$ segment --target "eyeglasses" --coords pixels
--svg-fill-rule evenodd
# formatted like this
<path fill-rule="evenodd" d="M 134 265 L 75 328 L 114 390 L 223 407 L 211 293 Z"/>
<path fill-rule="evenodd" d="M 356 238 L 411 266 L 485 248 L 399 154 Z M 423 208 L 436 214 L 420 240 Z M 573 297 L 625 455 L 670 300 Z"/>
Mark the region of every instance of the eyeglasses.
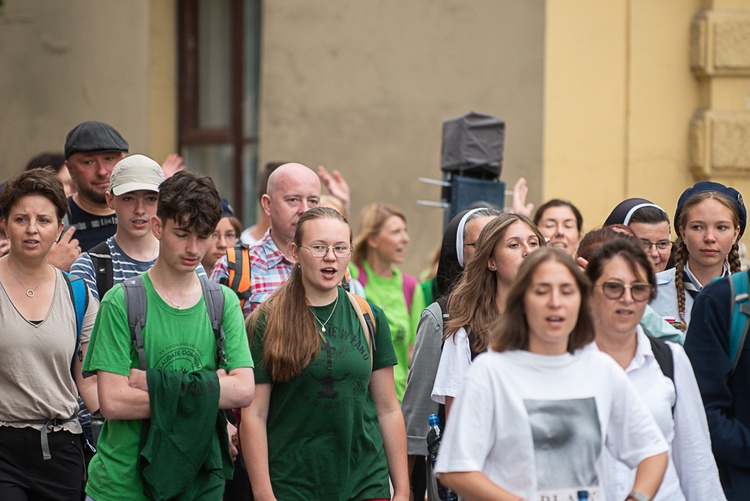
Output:
<path fill-rule="evenodd" d="M 227 232 L 223 234 L 225 240 L 230 241 L 236 241 L 237 237 L 236 233 L 234 232 Z M 211 235 L 213 240 L 217 240 L 222 236 L 219 232 L 215 232 Z"/>
<path fill-rule="evenodd" d="M 650 251 L 651 247 L 655 247 L 659 251 L 664 251 L 669 250 L 672 244 L 670 240 L 660 240 L 656 242 L 653 242 L 646 239 L 640 239 L 641 245 L 646 252 Z"/>
<path fill-rule="evenodd" d="M 609 299 L 615 300 L 619 299 L 623 296 L 625 289 L 630 289 L 630 294 L 634 301 L 639 302 L 643 302 L 649 300 L 654 287 L 647 283 L 636 283 L 628 285 L 619 282 L 607 281 L 600 286 L 605 297 Z"/>
<path fill-rule="evenodd" d="M 333 250 L 333 254 L 338 258 L 345 258 L 350 256 L 353 250 L 353 246 L 348 246 L 340 245 L 332 246 L 316 244 L 317 245 L 308 246 L 300 245 L 298 246 L 309 250 L 312 256 L 320 258 L 325 257 L 328 253 L 330 248 Z"/>

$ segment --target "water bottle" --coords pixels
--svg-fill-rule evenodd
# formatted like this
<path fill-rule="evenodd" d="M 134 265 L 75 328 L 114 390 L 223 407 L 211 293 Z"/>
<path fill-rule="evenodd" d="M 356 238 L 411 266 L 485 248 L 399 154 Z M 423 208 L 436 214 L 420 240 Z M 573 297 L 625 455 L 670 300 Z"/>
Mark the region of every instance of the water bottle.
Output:
<path fill-rule="evenodd" d="M 437 414 L 430 414 L 428 419 L 429 427 L 427 438 L 428 451 L 431 464 L 434 466 L 437 460 L 441 437 L 440 421 Z M 445 487 L 437 481 L 438 495 L 441 501 L 458 501 L 458 497 L 452 490 Z"/>
<path fill-rule="evenodd" d="M 578 492 L 577 490 L 577 495 L 578 501 L 589 501 L 589 492 L 586 490 L 579 490 Z"/>

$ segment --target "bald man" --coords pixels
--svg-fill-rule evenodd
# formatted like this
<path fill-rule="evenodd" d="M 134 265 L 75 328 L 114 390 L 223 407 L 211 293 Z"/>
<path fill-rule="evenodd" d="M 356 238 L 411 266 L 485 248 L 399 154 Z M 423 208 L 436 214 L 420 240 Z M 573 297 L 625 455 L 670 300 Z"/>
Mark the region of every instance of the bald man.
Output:
<path fill-rule="evenodd" d="M 271 221 L 270 228 L 259 242 L 249 248 L 249 255 L 251 267 L 251 284 L 249 300 L 244 303 L 243 313 L 246 317 L 285 281 L 291 273 L 294 261 L 289 250 L 289 244 L 293 239 L 299 217 L 308 209 L 318 206 L 321 193 L 321 183 L 316 173 L 309 168 L 299 163 L 288 163 L 279 167 L 269 176 L 267 190 L 261 199 L 262 208 Z M 226 255 L 216 263 L 211 276 L 212 280 L 227 285 L 229 274 Z"/>

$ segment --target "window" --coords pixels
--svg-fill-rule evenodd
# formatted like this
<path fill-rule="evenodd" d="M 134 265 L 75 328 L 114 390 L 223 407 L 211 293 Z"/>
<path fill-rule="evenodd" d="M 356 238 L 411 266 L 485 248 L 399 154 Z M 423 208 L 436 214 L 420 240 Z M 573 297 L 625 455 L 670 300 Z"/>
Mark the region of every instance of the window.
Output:
<path fill-rule="evenodd" d="M 178 4 L 179 116 L 178 135 L 179 149 L 189 167 L 212 177 L 221 195 L 230 201 L 236 213 L 248 227 L 255 219 L 255 202 L 254 191 L 258 141 L 258 101 L 261 0 L 180 0 Z"/>

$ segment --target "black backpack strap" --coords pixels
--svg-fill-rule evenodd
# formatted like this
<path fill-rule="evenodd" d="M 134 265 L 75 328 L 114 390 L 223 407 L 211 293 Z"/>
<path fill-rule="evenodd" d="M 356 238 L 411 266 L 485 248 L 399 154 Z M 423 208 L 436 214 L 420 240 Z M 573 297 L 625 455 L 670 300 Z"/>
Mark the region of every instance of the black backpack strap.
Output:
<path fill-rule="evenodd" d="M 139 367 L 142 371 L 147 369 L 147 363 L 142 332 L 145 324 L 147 309 L 147 301 L 145 287 L 141 276 L 137 276 L 126 280 L 122 282 L 126 309 L 131 337 L 131 343 L 135 346 L 139 359 Z"/>
<path fill-rule="evenodd" d="M 201 286 L 207 310 L 216 341 L 218 360 L 220 365 L 226 363 L 225 340 L 225 334 L 223 328 L 224 300 L 224 295 L 220 284 L 207 279 L 203 277 L 200 277 Z"/>
<path fill-rule="evenodd" d="M 113 271 L 113 265 L 111 251 L 106 240 L 91 248 L 88 252 L 93 264 L 95 274 L 98 294 L 101 301 L 106 292 L 112 288 L 114 284 Z"/>
<path fill-rule="evenodd" d="M 649 338 L 654 356 L 663 374 L 670 379 L 674 384 L 674 363 L 672 351 L 664 341 L 650 336 L 646 336 Z"/>

